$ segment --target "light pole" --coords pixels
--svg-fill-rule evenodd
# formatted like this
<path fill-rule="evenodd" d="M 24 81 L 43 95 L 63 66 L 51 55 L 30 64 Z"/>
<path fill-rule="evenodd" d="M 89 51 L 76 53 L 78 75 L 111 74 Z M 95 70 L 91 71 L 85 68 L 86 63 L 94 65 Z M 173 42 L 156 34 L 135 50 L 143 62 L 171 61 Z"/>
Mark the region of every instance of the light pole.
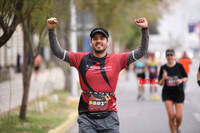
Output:
<path fill-rule="evenodd" d="M 76 9 L 74 4 L 74 0 L 71 0 L 70 3 L 71 19 L 70 28 L 71 26 L 70 30 L 71 28 L 70 35 L 70 43 L 71 51 L 73 52 L 77 52 L 77 36 L 76 32 L 77 28 L 76 17 Z M 75 68 L 71 68 L 71 77 L 72 83 L 71 94 L 73 97 L 77 97 L 78 95 L 78 86 L 77 82 L 78 80 L 78 76 L 77 72 Z"/>

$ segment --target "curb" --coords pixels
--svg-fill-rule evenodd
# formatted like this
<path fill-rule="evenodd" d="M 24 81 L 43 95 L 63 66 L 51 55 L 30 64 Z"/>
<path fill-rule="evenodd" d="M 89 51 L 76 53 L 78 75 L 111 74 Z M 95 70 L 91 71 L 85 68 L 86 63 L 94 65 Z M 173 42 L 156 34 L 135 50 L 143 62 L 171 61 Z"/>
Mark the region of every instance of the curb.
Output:
<path fill-rule="evenodd" d="M 69 116 L 69 118 L 64 122 L 62 124 L 55 128 L 50 130 L 50 131 L 47 132 L 49 133 L 64 133 L 70 129 L 73 125 L 77 119 L 78 115 L 78 113 L 76 112 L 72 112 Z"/>

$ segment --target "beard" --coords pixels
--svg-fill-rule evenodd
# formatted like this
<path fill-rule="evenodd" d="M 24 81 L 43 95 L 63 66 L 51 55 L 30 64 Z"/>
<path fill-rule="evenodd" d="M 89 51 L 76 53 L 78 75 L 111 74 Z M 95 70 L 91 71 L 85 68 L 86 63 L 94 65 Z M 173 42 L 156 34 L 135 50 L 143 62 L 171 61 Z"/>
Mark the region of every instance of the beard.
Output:
<path fill-rule="evenodd" d="M 92 48 L 95 53 L 98 54 L 104 53 L 106 50 L 106 48 L 102 49 L 103 50 L 98 50 L 93 47 L 94 48 Z"/>
<path fill-rule="evenodd" d="M 106 51 L 107 47 L 105 46 L 101 49 L 96 48 L 98 47 L 93 46 L 92 48 L 95 53 L 98 54 L 104 53 Z"/>

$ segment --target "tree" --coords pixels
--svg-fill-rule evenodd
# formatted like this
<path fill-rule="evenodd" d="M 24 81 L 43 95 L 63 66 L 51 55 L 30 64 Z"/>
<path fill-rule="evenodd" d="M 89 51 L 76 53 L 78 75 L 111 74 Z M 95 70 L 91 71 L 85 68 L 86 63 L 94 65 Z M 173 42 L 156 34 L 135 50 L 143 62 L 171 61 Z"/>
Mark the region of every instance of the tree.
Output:
<path fill-rule="evenodd" d="M 23 7 L 23 0 L 1 0 L 0 3 L 0 23 L 1 29 L 3 33 L 0 37 L 0 49 L 3 45 L 7 44 L 6 43 L 10 38 L 14 32 L 17 26 L 20 22 L 19 14 L 21 11 Z"/>
<path fill-rule="evenodd" d="M 108 29 L 112 35 L 113 40 L 114 40 L 121 43 L 122 45 L 126 45 L 125 47 L 131 48 L 135 47 L 139 44 L 139 40 L 140 36 L 138 36 L 138 27 L 134 26 L 133 25 L 134 18 L 140 17 L 142 16 L 146 17 L 149 23 L 150 31 L 156 33 L 156 28 L 155 23 L 156 25 L 157 21 L 161 14 L 160 9 L 161 11 L 160 5 L 167 2 L 163 0 L 118 0 L 120 1 L 112 0 L 83 0 L 85 1 L 80 0 L 76 1 L 76 2 L 79 8 L 79 10 L 91 10 L 95 13 L 96 26 L 104 27 Z M 132 42 L 132 44 L 129 43 Z"/>
<path fill-rule="evenodd" d="M 32 1 L 26 0 L 1 0 L 0 3 L 0 25 L 2 29 L 3 33 L 0 38 L 0 47 L 6 44 L 6 43 L 12 35 L 17 25 L 20 24 L 22 25 L 24 41 L 23 54 L 23 86 L 23 93 L 22 102 L 20 110 L 20 114 L 19 116 L 21 120 L 25 120 L 28 101 L 28 97 L 30 84 L 31 75 L 32 75 L 33 62 L 35 58 L 39 51 L 39 48 L 46 35 L 47 31 L 46 24 L 46 20 L 52 6 L 51 5 L 51 0 L 30 0 Z M 33 39 L 33 34 L 37 34 L 39 37 L 39 42 L 38 44 L 34 44 Z"/>
<path fill-rule="evenodd" d="M 27 0 L 25 1 L 24 2 L 24 7 L 22 11 L 21 13 L 20 11 L 20 23 L 21 21 L 24 36 L 23 59 L 23 93 L 22 102 L 20 110 L 20 114 L 19 116 L 21 120 L 25 120 L 26 118 L 26 111 L 27 109 L 29 92 L 31 75 L 32 75 L 33 63 L 35 59 L 35 58 L 38 54 L 39 50 L 39 48 L 43 39 L 44 39 L 47 32 L 46 24 L 46 20 L 48 17 L 49 12 L 50 14 L 51 4 L 50 0 L 33 0 L 31 1 Z M 35 44 L 33 40 L 33 35 L 34 33 L 38 35 L 39 37 L 39 43 Z"/>

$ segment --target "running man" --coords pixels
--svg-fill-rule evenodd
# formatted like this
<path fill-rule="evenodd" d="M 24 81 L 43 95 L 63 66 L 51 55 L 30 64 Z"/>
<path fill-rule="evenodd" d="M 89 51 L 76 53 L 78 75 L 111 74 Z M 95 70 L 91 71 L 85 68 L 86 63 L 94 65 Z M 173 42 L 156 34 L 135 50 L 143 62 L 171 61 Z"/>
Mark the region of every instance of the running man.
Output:
<path fill-rule="evenodd" d="M 139 48 L 133 51 L 117 54 L 113 53 L 109 54 L 106 50 L 110 43 L 109 36 L 108 32 L 102 28 L 96 28 L 91 31 L 90 36 L 91 37 L 90 44 L 93 50 L 92 52 L 88 53 L 70 52 L 62 48 L 61 48 L 56 36 L 55 32 L 55 28 L 58 22 L 56 18 L 48 18 L 47 22 L 49 33 L 50 46 L 54 54 L 59 58 L 67 62 L 78 70 L 79 74 L 80 83 L 82 91 L 79 103 L 79 107 L 78 109 L 79 115 L 78 119 L 79 129 L 79 133 L 95 133 L 99 132 L 104 133 L 119 133 L 119 121 L 117 113 L 116 104 L 116 100 L 115 91 L 119 74 L 119 72 L 129 64 L 144 56 L 146 54 L 148 47 L 149 36 L 148 31 L 148 24 L 146 18 L 141 18 L 135 19 L 135 23 L 137 26 L 142 28 L 142 35 L 141 44 Z"/>
<path fill-rule="evenodd" d="M 168 115 L 170 129 L 171 131 L 171 133 L 181 133 L 180 125 L 181 125 L 183 114 L 183 107 L 185 96 L 183 87 L 183 83 L 187 81 L 188 80 L 186 71 L 185 70 L 181 64 L 177 63 L 175 58 L 175 53 L 173 49 L 170 49 L 166 50 L 166 55 L 167 63 L 162 66 L 161 67 L 159 75 L 159 84 L 162 85 L 164 84 L 162 92 L 162 100 L 164 101 Z M 175 106 L 175 110 L 174 112 L 173 106 Z"/>
<path fill-rule="evenodd" d="M 155 58 L 155 54 L 153 52 L 150 56 L 150 57 L 147 61 L 147 65 L 149 74 L 150 86 L 150 100 L 155 100 L 153 99 L 157 100 L 161 99 L 160 98 L 157 91 L 157 85 L 158 71 L 158 67 L 160 64 L 159 60 Z"/>

